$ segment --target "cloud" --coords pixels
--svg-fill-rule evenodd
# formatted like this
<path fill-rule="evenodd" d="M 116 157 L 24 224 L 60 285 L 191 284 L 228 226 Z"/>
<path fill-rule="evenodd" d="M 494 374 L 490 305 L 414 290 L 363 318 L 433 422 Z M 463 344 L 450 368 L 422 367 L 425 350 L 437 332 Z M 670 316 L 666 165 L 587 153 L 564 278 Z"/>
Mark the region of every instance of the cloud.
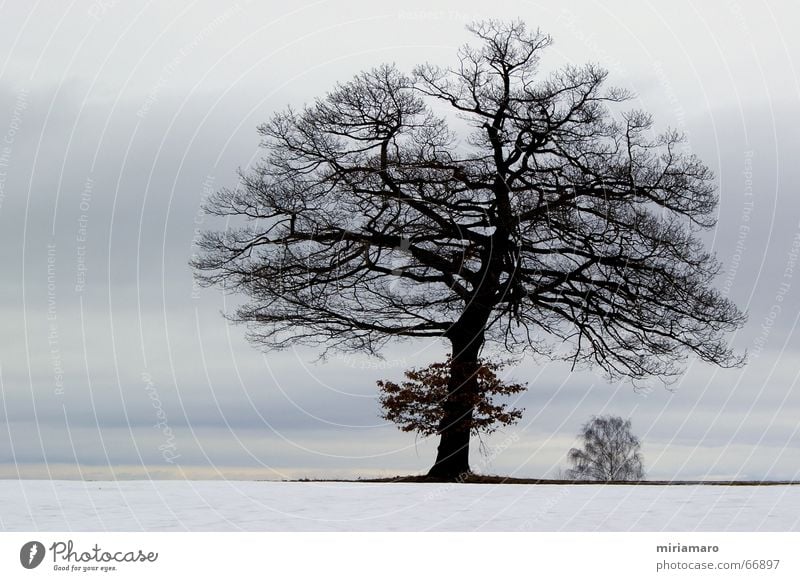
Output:
<path fill-rule="evenodd" d="M 247 477 L 391 474 L 424 470 L 432 460 L 436 444 L 394 430 L 379 419 L 374 382 L 444 356 L 440 342 L 411 342 L 389 348 L 383 362 L 356 355 L 315 362 L 316 352 L 305 350 L 261 354 L 244 340 L 244 328 L 230 325 L 221 315 L 242 299 L 194 287 L 188 265 L 198 229 L 220 225 L 199 212 L 204 194 L 235 183 L 236 169 L 254 162 L 259 153 L 255 126 L 285 104 L 301 106 L 361 69 L 389 60 L 406 69 L 419 61 L 452 62 L 455 46 L 467 39 L 463 24 L 487 8 L 478 2 L 458 3 L 436 11 L 420 1 L 396 10 L 356 1 L 346 10 L 331 2 L 276 8 L 243 2 L 228 13 L 209 1 L 186 9 L 170 5 L 142 9 L 121 2 L 97 14 L 59 6 L 26 22 L 28 8 L 13 7 L 0 25 L 0 41 L 10 62 L 0 89 L 0 141 L 13 130 L 0 197 L 0 290 L 2 397 L 1 419 L 11 438 L 0 440 L 0 477 L 165 477 Z M 614 83 L 635 88 L 639 95 L 633 104 L 654 112 L 657 126 L 686 130 L 692 150 L 715 167 L 720 185 L 719 225 L 707 239 L 725 265 L 718 284 L 750 312 L 750 321 L 733 342 L 751 355 L 744 370 L 716 371 L 694 361 L 671 393 L 660 388 L 642 395 L 588 371 L 571 373 L 568 365 L 525 360 L 514 373 L 532 384 L 518 404 L 528 410 L 519 427 L 485 440 L 489 451 L 514 434 L 514 442 L 487 460 L 475 449 L 474 462 L 493 472 L 530 476 L 555 474 L 582 423 L 593 413 L 629 414 L 643 438 L 653 477 L 725 475 L 793 475 L 798 460 L 793 426 L 800 402 L 793 394 L 800 343 L 795 329 L 800 308 L 800 264 L 794 256 L 800 225 L 800 208 L 793 200 L 800 184 L 797 85 L 793 72 L 796 37 L 749 6 L 733 4 L 722 16 L 697 6 L 703 18 L 686 20 L 687 3 L 653 18 L 648 9 L 613 3 L 604 11 L 593 5 L 574 12 L 518 5 L 519 16 L 553 34 L 557 42 L 546 65 L 595 59 L 608 62 Z M 158 413 L 166 417 L 181 461 L 170 464 L 159 447 L 168 442 Z"/>

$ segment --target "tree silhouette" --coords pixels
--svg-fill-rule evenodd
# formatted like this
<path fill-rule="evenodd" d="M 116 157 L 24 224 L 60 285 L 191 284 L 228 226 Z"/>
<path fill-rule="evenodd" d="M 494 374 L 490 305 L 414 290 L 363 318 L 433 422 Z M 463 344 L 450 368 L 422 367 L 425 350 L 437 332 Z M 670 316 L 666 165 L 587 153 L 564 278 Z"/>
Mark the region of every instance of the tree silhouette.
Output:
<path fill-rule="evenodd" d="M 402 431 L 414 431 L 425 436 L 436 434 L 440 429 L 444 412 L 442 404 L 448 397 L 448 388 L 453 361 L 449 358 L 444 362 L 434 363 L 422 369 L 412 369 L 405 372 L 406 381 L 399 383 L 388 381 L 378 381 L 379 397 L 383 418 L 397 424 Z M 495 398 L 518 394 L 527 389 L 525 384 L 505 382 L 496 373 L 507 366 L 504 361 L 482 361 L 474 375 L 477 389 L 473 392 L 458 392 L 457 397 L 471 398 L 462 404 L 473 410 L 468 427 L 473 435 L 482 433 L 490 434 L 500 427 L 514 424 L 520 419 L 524 410 L 508 407 L 506 403 L 498 403 Z"/>
<path fill-rule="evenodd" d="M 725 334 L 743 324 L 744 315 L 711 285 L 720 265 L 704 248 L 698 233 L 714 225 L 717 198 L 710 170 L 681 147 L 683 137 L 673 130 L 656 136 L 648 114 L 615 111 L 628 93 L 605 86 L 606 72 L 595 65 L 567 66 L 546 75 L 537 73 L 541 54 L 552 39 L 517 22 L 487 21 L 469 27 L 479 44 L 461 48 L 455 68 L 419 65 L 410 76 L 388 64 L 360 74 L 300 110 L 286 109 L 259 127 L 264 155 L 260 162 L 241 172 L 238 187 L 217 191 L 204 206 L 209 213 L 233 219 L 228 229 L 203 233 L 200 255 L 193 263 L 201 284 L 219 284 L 250 299 L 230 317 L 249 324 L 249 339 L 269 350 L 302 343 L 377 354 L 387 342 L 400 338 L 441 337 L 451 345 L 452 367 L 441 421 L 438 454 L 430 475 L 454 479 L 469 470 L 470 427 L 480 354 L 484 345 L 563 359 L 637 381 L 655 377 L 667 381 L 681 372 L 688 352 L 716 365 L 731 366 L 742 362 L 726 345 Z"/>
<path fill-rule="evenodd" d="M 640 440 L 631 433 L 631 421 L 617 416 L 594 417 L 582 427 L 580 437 L 582 444 L 581 448 L 572 448 L 567 455 L 572 467 L 566 471 L 567 478 L 577 480 L 608 481 L 631 481 L 642 480 L 645 476 L 640 450 Z"/>

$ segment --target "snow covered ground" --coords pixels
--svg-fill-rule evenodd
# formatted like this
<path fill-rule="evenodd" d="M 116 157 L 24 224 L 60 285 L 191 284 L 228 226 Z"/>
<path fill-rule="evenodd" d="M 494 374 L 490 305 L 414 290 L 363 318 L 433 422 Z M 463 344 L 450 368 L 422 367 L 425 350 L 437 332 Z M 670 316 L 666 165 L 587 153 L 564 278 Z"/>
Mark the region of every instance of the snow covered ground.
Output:
<path fill-rule="evenodd" d="M 727 531 L 800 531 L 800 487 L 782 486 L 746 487 L 701 486 L 630 486 L 484 485 L 248 482 L 240 481 L 133 481 L 105 482 L 0 480 L 0 530 L 13 531 L 229 531 Z"/>

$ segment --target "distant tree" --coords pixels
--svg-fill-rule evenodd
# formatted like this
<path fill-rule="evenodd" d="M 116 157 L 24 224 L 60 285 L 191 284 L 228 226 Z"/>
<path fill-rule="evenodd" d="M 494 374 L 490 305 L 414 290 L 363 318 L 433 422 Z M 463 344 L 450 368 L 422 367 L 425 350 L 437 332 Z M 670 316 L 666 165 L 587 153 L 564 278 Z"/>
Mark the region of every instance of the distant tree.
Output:
<path fill-rule="evenodd" d="M 283 110 L 259 127 L 265 156 L 241 175 L 238 187 L 217 191 L 205 204 L 207 212 L 229 219 L 227 230 L 204 232 L 194 266 L 201 284 L 217 284 L 250 297 L 231 317 L 250 326 L 250 340 L 270 350 L 303 343 L 376 354 L 387 342 L 403 338 L 440 337 L 450 344 L 452 355 L 447 394 L 442 403 L 439 450 L 430 475 L 454 479 L 469 471 L 469 445 L 478 385 L 476 373 L 484 344 L 598 367 L 614 378 L 670 380 L 682 372 L 689 352 L 714 365 L 733 366 L 742 362 L 728 347 L 725 335 L 741 326 L 745 316 L 712 284 L 721 266 L 704 247 L 699 233 L 715 225 L 717 196 L 710 169 L 682 147 L 683 137 L 673 130 L 657 136 L 647 113 L 615 111 L 629 93 L 605 86 L 607 72 L 594 65 L 566 67 L 540 75 L 538 63 L 551 38 L 518 22 L 487 21 L 470 26 L 478 46 L 464 45 L 453 68 L 422 64 L 409 76 L 389 64 L 362 73 L 304 108 Z"/>
<path fill-rule="evenodd" d="M 573 480 L 611 481 L 617 480 L 632 481 L 642 480 L 645 476 L 640 449 L 640 441 L 631 431 L 631 421 L 617 416 L 601 416 L 593 418 L 582 427 L 580 437 L 582 443 L 580 448 L 572 448 L 567 455 L 571 466 L 565 473 L 566 477 Z"/>
<path fill-rule="evenodd" d="M 445 362 L 434 363 L 423 369 L 412 369 L 405 372 L 407 380 L 399 384 L 389 381 L 378 381 L 379 397 L 383 418 L 396 424 L 403 431 L 409 432 L 413 431 L 426 436 L 438 433 L 441 428 L 444 413 L 443 402 L 447 400 L 452 362 L 449 357 Z M 482 432 L 488 434 L 500 427 L 515 424 L 521 417 L 524 409 L 508 408 L 507 403 L 497 403 L 496 398 L 521 393 L 527 388 L 526 384 L 505 382 L 496 374 L 508 364 L 498 361 L 483 361 L 477 369 L 472 371 L 477 387 L 476 391 L 459 393 L 459 397 L 470 398 L 461 405 L 469 406 L 473 411 L 468 426 L 473 436 Z"/>

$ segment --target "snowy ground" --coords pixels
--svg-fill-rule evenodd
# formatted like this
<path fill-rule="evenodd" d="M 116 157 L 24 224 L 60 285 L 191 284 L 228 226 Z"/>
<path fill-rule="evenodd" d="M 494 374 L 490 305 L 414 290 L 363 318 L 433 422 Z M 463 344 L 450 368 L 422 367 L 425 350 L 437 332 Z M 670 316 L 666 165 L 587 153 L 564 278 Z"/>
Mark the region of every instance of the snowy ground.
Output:
<path fill-rule="evenodd" d="M 137 481 L 103 482 L 0 480 L 0 530 L 13 531 L 184 531 L 244 530 L 249 531 L 740 531 L 800 531 L 800 487 L 782 486 L 748 487 L 698 486 L 610 486 L 391 484 L 246 482 L 240 481 Z"/>

